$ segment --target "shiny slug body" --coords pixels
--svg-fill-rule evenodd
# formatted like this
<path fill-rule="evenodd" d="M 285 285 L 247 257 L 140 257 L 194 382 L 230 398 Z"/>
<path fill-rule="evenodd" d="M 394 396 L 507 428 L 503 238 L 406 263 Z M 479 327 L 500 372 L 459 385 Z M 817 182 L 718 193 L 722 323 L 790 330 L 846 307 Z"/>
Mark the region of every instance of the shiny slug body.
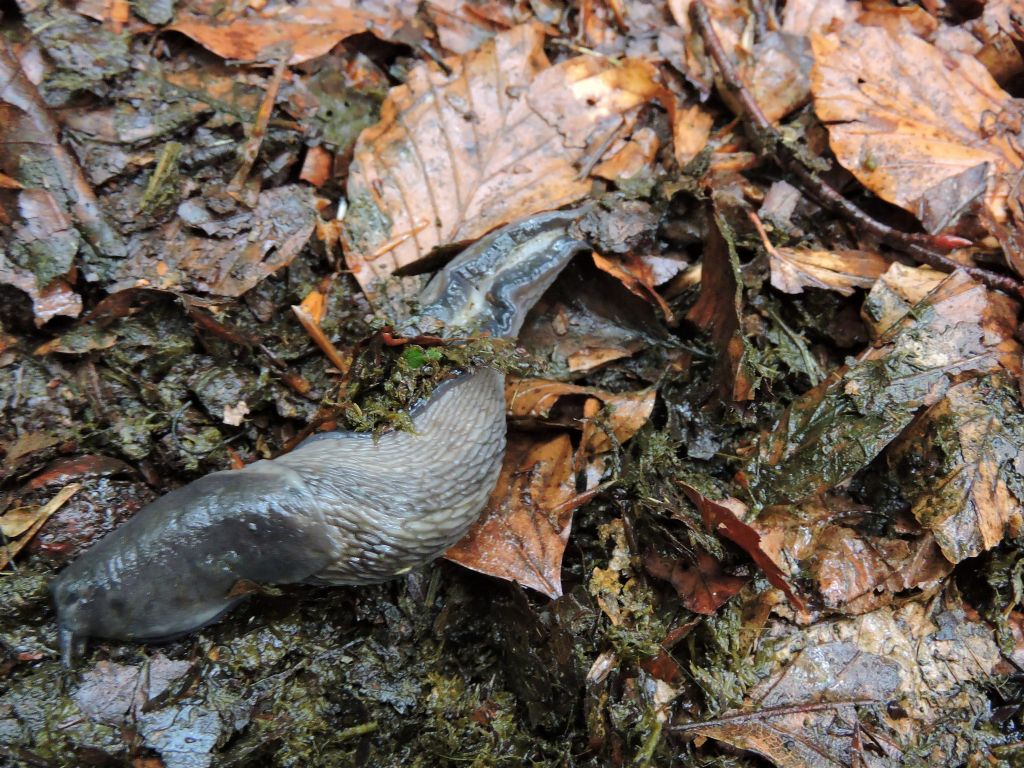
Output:
<path fill-rule="evenodd" d="M 301 583 L 362 584 L 387 580 L 433 560 L 462 536 L 482 509 L 497 480 L 505 448 L 504 375 L 489 368 L 479 368 L 443 383 L 411 415 L 413 431 L 392 431 L 379 437 L 342 431 L 317 435 L 278 459 L 256 462 L 241 470 L 214 472 L 158 499 L 84 553 L 58 576 L 50 587 L 57 610 L 62 656 L 68 662 L 88 636 L 149 641 L 179 636 L 217 620 L 256 585 Z M 493 233 L 465 251 L 437 274 L 421 295 L 422 312 L 402 328 L 406 334 L 483 332 L 510 338 L 517 336 L 526 314 L 574 254 L 588 247 L 568 233 L 578 211 L 538 215 Z"/>

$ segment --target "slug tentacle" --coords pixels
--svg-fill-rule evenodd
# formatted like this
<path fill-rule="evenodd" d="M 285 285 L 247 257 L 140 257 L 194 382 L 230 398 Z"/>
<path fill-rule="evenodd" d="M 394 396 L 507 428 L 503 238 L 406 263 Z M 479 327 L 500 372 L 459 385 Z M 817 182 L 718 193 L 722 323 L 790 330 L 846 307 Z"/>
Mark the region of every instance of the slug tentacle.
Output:
<path fill-rule="evenodd" d="M 309 439 L 289 454 L 235 471 L 215 472 L 158 499 L 88 550 L 50 585 L 57 609 L 62 655 L 68 662 L 87 636 L 147 640 L 178 636 L 216 620 L 245 596 L 238 583 L 289 584 L 304 582 L 359 584 L 386 580 L 432 560 L 460 538 L 480 512 L 497 481 L 505 448 L 504 375 L 483 367 L 441 384 L 425 404 L 412 410 L 412 432 L 394 431 L 378 437 L 341 431 Z M 422 313 L 403 329 L 406 333 L 461 333 L 477 331 L 514 338 L 527 313 L 574 254 L 588 247 L 568 233 L 579 212 L 561 212 L 537 216 L 493 233 L 465 251 L 436 276 L 421 296 Z"/>

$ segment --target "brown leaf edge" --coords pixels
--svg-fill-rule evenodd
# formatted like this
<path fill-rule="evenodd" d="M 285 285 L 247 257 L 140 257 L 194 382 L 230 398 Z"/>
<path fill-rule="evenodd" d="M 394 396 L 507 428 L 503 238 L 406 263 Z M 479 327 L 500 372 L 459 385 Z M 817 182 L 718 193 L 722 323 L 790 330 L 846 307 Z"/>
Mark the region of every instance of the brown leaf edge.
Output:
<path fill-rule="evenodd" d="M 684 483 L 680 483 L 684 492 L 700 511 L 705 527 L 711 532 L 724 536 L 742 548 L 765 574 L 769 582 L 785 594 L 790 604 L 800 612 L 806 611 L 806 605 L 786 580 L 782 571 L 760 547 L 760 536 L 752 527 L 741 521 L 729 507 L 706 497 L 698 490 Z"/>

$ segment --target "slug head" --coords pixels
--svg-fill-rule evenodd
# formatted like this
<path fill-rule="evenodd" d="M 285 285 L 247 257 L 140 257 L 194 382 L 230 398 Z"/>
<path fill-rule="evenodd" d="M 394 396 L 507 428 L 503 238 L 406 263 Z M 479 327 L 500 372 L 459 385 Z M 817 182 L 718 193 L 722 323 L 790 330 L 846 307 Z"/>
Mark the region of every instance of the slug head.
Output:
<path fill-rule="evenodd" d="M 301 514 L 308 502 L 270 462 L 258 462 L 245 470 L 213 473 L 159 498 L 78 558 L 55 579 L 50 590 L 56 607 L 62 657 L 68 664 L 89 637 L 150 641 L 169 640 L 209 624 L 245 598 L 238 582 L 261 584 L 298 582 L 310 577 L 332 560 L 318 529 L 306 523 Z"/>

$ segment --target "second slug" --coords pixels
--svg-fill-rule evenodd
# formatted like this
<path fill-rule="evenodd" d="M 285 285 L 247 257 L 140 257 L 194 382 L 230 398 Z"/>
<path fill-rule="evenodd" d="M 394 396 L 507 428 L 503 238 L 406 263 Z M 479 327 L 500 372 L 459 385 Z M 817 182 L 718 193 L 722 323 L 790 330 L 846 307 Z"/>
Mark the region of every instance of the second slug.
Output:
<path fill-rule="evenodd" d="M 68 663 L 89 636 L 136 640 L 169 639 L 209 624 L 242 600 L 233 588 L 241 581 L 269 584 L 319 583 L 360 584 L 387 580 L 435 559 L 462 536 L 481 511 L 497 480 L 505 447 L 504 375 L 482 367 L 440 384 L 428 401 L 411 412 L 413 431 L 392 431 L 375 440 L 371 435 L 343 432 L 321 434 L 273 461 L 259 461 L 239 471 L 215 472 L 158 499 L 88 550 L 59 575 L 50 587 L 57 610 L 62 657 Z M 421 295 L 422 312 L 403 327 L 405 334 L 483 332 L 514 339 L 527 313 L 574 254 L 589 247 L 568 233 L 579 212 L 569 211 L 538 215 L 485 237 L 446 266 Z"/>

